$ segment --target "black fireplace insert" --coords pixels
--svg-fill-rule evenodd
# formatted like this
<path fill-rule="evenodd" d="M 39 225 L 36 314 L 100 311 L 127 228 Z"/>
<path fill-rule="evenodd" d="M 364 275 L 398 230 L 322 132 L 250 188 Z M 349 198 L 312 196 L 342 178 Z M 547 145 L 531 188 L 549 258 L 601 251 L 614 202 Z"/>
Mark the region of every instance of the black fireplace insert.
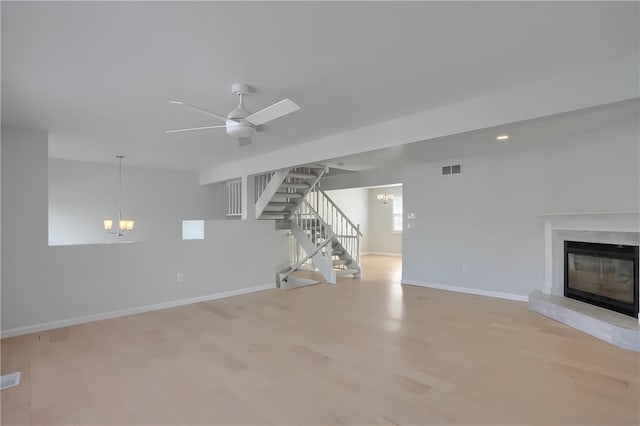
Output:
<path fill-rule="evenodd" d="M 589 303 L 634 317 L 638 317 L 638 266 L 639 250 L 638 246 L 632 246 L 584 242 L 564 241 L 564 267 L 565 277 L 564 284 L 565 296 Z"/>

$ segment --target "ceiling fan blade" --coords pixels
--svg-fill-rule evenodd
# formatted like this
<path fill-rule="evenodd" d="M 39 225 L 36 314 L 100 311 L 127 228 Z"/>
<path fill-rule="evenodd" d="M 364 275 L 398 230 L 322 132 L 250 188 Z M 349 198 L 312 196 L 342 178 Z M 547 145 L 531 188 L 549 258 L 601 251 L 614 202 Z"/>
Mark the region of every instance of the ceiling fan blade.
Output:
<path fill-rule="evenodd" d="M 240 147 L 246 146 L 251 144 L 252 143 L 252 139 L 250 138 L 238 138 L 238 142 Z"/>
<path fill-rule="evenodd" d="M 184 132 L 197 130 L 201 130 L 219 128 L 226 128 L 226 125 L 217 125 L 215 126 L 206 126 L 202 127 L 186 128 L 182 129 L 168 130 L 164 132 L 168 134 L 173 133 Z"/>
<path fill-rule="evenodd" d="M 168 101 L 173 104 L 180 105 L 198 112 L 214 117 L 222 121 L 226 122 L 227 118 L 227 117 L 215 113 L 201 108 L 181 101 L 177 101 L 173 100 L 172 101 Z"/>
<path fill-rule="evenodd" d="M 287 98 L 280 101 L 272 105 L 252 114 L 245 118 L 245 120 L 257 126 L 266 123 L 291 113 L 300 109 L 300 107 L 294 102 Z"/>

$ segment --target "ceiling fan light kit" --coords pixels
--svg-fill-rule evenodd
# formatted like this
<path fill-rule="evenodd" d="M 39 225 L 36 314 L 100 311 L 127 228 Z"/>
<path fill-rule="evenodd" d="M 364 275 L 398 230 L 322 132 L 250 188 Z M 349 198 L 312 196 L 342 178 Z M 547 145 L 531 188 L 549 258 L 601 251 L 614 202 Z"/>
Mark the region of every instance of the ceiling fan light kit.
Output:
<path fill-rule="evenodd" d="M 237 138 L 240 146 L 245 146 L 251 144 L 252 138 L 256 132 L 264 129 L 257 127 L 301 109 L 297 104 L 289 99 L 284 99 L 255 113 L 251 113 L 244 105 L 244 98 L 254 91 L 252 87 L 246 84 L 240 83 L 232 85 L 232 93 L 239 97 L 239 105 L 226 116 L 221 115 L 187 103 L 182 101 L 170 101 L 170 103 L 182 106 L 218 119 L 225 122 L 225 125 L 197 127 L 172 130 L 169 130 L 164 133 L 174 133 L 225 127 L 228 135 Z"/>

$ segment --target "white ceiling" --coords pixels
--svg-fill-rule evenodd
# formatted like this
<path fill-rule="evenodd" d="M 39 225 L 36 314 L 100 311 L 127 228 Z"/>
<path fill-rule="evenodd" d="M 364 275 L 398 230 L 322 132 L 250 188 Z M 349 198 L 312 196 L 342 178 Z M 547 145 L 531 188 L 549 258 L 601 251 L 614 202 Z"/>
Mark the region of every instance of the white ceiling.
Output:
<path fill-rule="evenodd" d="M 125 154 L 128 164 L 197 170 L 264 153 L 382 121 L 616 59 L 638 55 L 638 3 L 588 2 L 452 2 L 367 3 L 250 2 L 99 2 L 2 2 L 2 124 L 49 130 L 51 157 L 112 163 L 115 154 Z M 269 124 L 268 132 L 255 136 L 253 146 L 241 148 L 220 129 L 187 134 L 165 135 L 164 129 L 216 124 L 197 114 L 169 104 L 169 99 L 180 99 L 226 115 L 237 103 L 229 88 L 233 82 L 247 82 L 259 90 L 246 101 L 250 109 L 257 110 L 287 96 L 297 102 L 303 110 Z"/>
<path fill-rule="evenodd" d="M 640 115 L 640 102 L 635 99 L 627 101 L 536 119 L 473 131 L 387 148 L 331 159 L 323 162 L 331 167 L 337 167 L 349 171 L 358 171 L 382 168 L 392 168 L 405 165 L 444 161 L 454 163 L 461 158 L 479 155 L 487 155 L 526 150 L 542 144 L 556 144 L 599 129 L 607 129 L 625 120 L 637 120 Z M 496 136 L 505 134 L 509 135 L 508 141 L 497 141 Z"/>

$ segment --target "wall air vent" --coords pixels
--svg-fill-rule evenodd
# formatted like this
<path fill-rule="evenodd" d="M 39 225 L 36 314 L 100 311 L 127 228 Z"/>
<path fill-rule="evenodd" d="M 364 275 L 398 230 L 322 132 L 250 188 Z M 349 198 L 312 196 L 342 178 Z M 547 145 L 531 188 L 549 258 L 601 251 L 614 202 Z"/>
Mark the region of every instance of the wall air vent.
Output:
<path fill-rule="evenodd" d="M 443 166 L 442 169 L 442 175 L 460 174 L 461 172 L 461 166 L 462 165 L 459 164 L 455 165 L 451 165 Z"/>

